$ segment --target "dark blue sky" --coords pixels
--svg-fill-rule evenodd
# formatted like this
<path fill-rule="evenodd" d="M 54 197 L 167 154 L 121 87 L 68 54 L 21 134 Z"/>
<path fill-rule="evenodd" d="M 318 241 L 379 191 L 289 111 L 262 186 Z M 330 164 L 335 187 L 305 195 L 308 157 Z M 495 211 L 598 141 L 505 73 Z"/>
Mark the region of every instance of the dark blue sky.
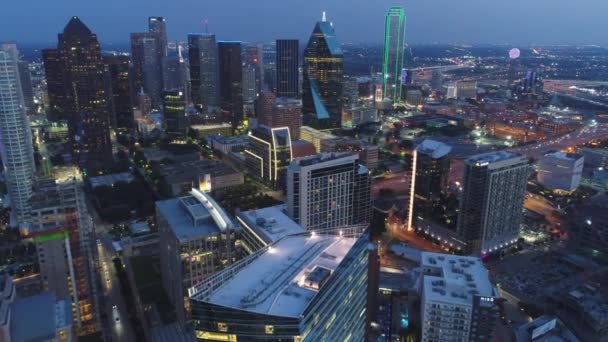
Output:
<path fill-rule="evenodd" d="M 148 15 L 166 16 L 170 40 L 184 40 L 188 32 L 201 31 L 203 18 L 209 18 L 210 31 L 217 33 L 220 39 L 235 39 L 247 41 L 268 41 L 281 37 L 306 39 L 324 9 L 335 24 L 337 35 L 342 42 L 382 42 L 383 19 L 386 9 L 392 5 L 405 5 L 408 18 L 406 41 L 410 43 L 500 43 L 523 44 L 591 44 L 608 45 L 608 0 L 369 0 L 0 0 L 0 41 L 16 41 L 22 43 L 53 43 L 71 15 L 78 15 L 99 37 L 102 42 L 128 43 L 129 33 L 146 30 Z"/>

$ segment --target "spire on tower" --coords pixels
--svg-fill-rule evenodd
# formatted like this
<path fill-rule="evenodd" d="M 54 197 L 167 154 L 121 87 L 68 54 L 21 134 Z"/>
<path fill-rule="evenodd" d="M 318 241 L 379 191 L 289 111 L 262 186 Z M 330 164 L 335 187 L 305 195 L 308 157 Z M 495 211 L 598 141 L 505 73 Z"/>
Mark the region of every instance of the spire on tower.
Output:
<path fill-rule="evenodd" d="M 322 13 L 322 22 L 326 22 L 326 13 L 324 10 Z"/>

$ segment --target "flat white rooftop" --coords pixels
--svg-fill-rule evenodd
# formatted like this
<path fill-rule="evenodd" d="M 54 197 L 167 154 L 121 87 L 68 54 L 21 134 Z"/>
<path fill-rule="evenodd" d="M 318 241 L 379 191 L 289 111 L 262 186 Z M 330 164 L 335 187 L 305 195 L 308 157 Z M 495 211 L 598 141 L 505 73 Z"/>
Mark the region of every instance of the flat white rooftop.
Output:
<path fill-rule="evenodd" d="M 452 147 L 444 143 L 434 140 L 430 139 L 426 139 L 416 147 L 417 152 L 422 153 L 429 155 L 433 158 L 437 159 L 447 155 L 452 151 Z"/>
<path fill-rule="evenodd" d="M 286 205 L 283 204 L 276 206 L 242 212 L 237 214 L 238 219 L 245 223 L 249 229 L 253 230 L 256 235 L 266 242 L 266 244 L 271 244 L 288 235 L 293 235 L 305 232 L 305 229 L 303 228 L 286 215 Z"/>
<path fill-rule="evenodd" d="M 517 158 L 521 158 L 523 156 L 517 153 L 506 151 L 494 151 L 496 152 L 491 152 L 477 155 L 473 156 L 466 160 L 466 162 L 471 164 L 478 163 L 493 163 L 506 160 Z"/>
<path fill-rule="evenodd" d="M 323 235 L 317 235 L 309 236 L 299 235 L 285 237 L 241 270 L 211 295 L 208 302 L 217 305 L 263 314 L 286 317 L 299 317 L 313 299 L 317 292 L 316 282 L 326 280 L 325 276 L 335 270 L 358 239 L 337 236 Z"/>
<path fill-rule="evenodd" d="M 423 270 L 423 291 L 426 299 L 432 301 L 451 303 L 463 305 L 472 305 L 474 296 L 497 297 L 495 289 L 489 279 L 488 272 L 480 258 L 427 252 L 423 252 L 421 256 L 421 266 Z M 433 275 L 427 275 L 426 269 L 433 269 Z"/>

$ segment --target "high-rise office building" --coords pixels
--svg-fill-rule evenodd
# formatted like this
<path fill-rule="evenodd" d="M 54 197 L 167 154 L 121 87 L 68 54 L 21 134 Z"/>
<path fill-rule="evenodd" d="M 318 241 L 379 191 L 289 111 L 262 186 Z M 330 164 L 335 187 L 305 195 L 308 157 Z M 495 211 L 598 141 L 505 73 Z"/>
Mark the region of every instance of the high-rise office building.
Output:
<path fill-rule="evenodd" d="M 156 217 L 161 241 L 164 241 L 160 253 L 162 282 L 170 300 L 175 307 L 179 321 L 184 322 L 189 315 L 190 309 L 188 302 L 188 289 L 199 284 L 215 273 L 232 264 L 238 254 L 235 244 L 235 226 L 220 206 L 207 194 L 202 192 L 197 189 L 193 189 L 189 196 L 180 197 L 156 202 Z"/>
<path fill-rule="evenodd" d="M 250 116 L 254 116 L 255 108 L 255 103 L 259 96 L 262 89 L 262 69 L 263 59 L 261 46 L 257 45 L 250 45 L 245 47 L 244 53 L 243 72 L 243 100 L 246 110 Z"/>
<path fill-rule="evenodd" d="M 0 147 L 6 184 L 11 202 L 11 216 L 16 221 L 10 220 L 17 225 L 29 223 L 30 212 L 31 208 L 29 201 L 32 194 L 32 186 L 35 167 L 33 153 L 31 129 L 26 114 L 21 87 L 18 64 L 19 58 L 17 47 L 13 44 L 1 44 L 0 49 Z"/>
<path fill-rule="evenodd" d="M 276 92 L 276 42 L 271 42 L 273 43 L 263 45 L 261 53 L 262 57 L 262 70 L 261 74 L 262 78 L 261 83 L 261 90 L 267 91 Z"/>
<path fill-rule="evenodd" d="M 300 100 L 293 98 L 282 97 L 276 98 L 272 92 L 264 91 L 260 96 L 258 106 L 258 119 L 260 124 L 273 128 L 282 127 L 288 127 L 290 135 L 292 140 L 298 140 L 300 136 L 300 129 L 302 122 L 302 104 Z"/>
<path fill-rule="evenodd" d="M 106 64 L 109 75 L 109 89 L 111 92 L 109 97 L 112 110 L 114 126 L 118 129 L 128 131 L 134 129 L 133 105 L 131 99 L 130 69 L 128 56 L 123 55 L 104 56 L 104 63 Z"/>
<path fill-rule="evenodd" d="M 465 160 L 465 168 L 463 189 L 458 218 L 458 232 L 467 244 L 468 252 L 475 255 L 482 255 L 511 246 L 519 237 L 522 216 L 524 196 L 530 170 L 529 160 L 520 154 L 504 151 L 500 151 L 477 155 Z"/>
<path fill-rule="evenodd" d="M 250 131 L 249 136 L 249 145 L 244 151 L 247 168 L 252 176 L 264 181 L 270 184 L 274 187 L 283 188 L 285 181 L 285 172 L 292 158 L 292 149 L 290 133 L 288 127 L 280 127 L 272 128 L 264 125 L 260 125 Z"/>
<path fill-rule="evenodd" d="M 160 108 L 162 102 L 161 98 L 164 87 L 164 78 L 163 74 L 165 61 L 168 55 L 167 42 L 166 23 L 164 17 L 148 17 L 148 33 L 131 33 L 131 43 L 133 71 L 133 84 L 134 92 L 138 92 L 143 88 L 145 93 L 151 97 L 154 108 Z"/>
<path fill-rule="evenodd" d="M 250 108 L 250 112 L 254 112 L 255 102 L 259 94 L 257 90 L 256 75 L 257 75 L 256 66 L 248 63 L 243 63 L 242 69 L 242 73 L 243 99 L 243 103 L 246 108 Z"/>
<path fill-rule="evenodd" d="M 413 208 L 414 212 L 412 216 L 419 216 L 426 219 L 430 219 L 439 203 L 442 194 L 447 190 L 450 167 L 450 160 L 449 155 L 452 149 L 450 145 L 430 139 L 426 139 L 416 147 L 415 155 L 416 161 L 416 169 L 414 173 L 414 203 Z"/>
<path fill-rule="evenodd" d="M 38 181 L 35 187 L 36 191 L 32 199 L 32 215 L 29 235 L 33 238 L 36 248 L 44 290 L 51 292 L 59 298 L 70 298 L 74 306 L 74 323 L 78 328 L 78 334 L 89 334 L 96 331 L 98 319 L 95 308 L 96 287 L 93 276 L 94 262 L 90 245 L 93 238 L 93 228 L 92 219 L 87 211 L 81 173 L 74 167 L 56 169 L 53 178 Z"/>
<path fill-rule="evenodd" d="M 406 18 L 405 11 L 402 7 L 390 7 L 387 13 L 385 21 L 384 49 L 383 66 L 383 97 L 390 99 L 395 103 L 400 102 L 402 98 L 401 94 L 402 90 L 402 74 L 404 59 Z"/>
<path fill-rule="evenodd" d="M 64 72 L 63 74 L 64 66 L 60 51 L 56 49 L 43 49 L 42 53 L 45 75 L 47 95 L 48 95 L 48 108 L 45 108 L 46 115 L 48 120 L 54 122 L 68 119 L 66 109 L 67 94 L 65 93 Z"/>
<path fill-rule="evenodd" d="M 189 290 L 196 338 L 200 341 L 264 341 L 268 342 L 291 341 L 309 342 L 316 341 L 365 341 L 368 258 L 369 237 L 345 229 L 340 232 L 336 231 L 332 234 L 310 232 L 286 236 L 260 250 L 241 262 L 226 269 L 216 276 Z"/>
<path fill-rule="evenodd" d="M 243 120 L 243 96 L 242 57 L 242 46 L 241 42 L 229 41 L 220 41 L 218 44 L 218 51 L 220 91 L 220 105 L 222 110 L 229 115 L 231 121 L 234 127 L 238 126 Z"/>
<path fill-rule="evenodd" d="M 288 97 L 295 98 L 299 97 L 299 41 L 296 39 L 280 39 L 276 41 L 276 75 L 277 79 L 276 83 L 277 87 L 276 93 L 278 97 Z"/>
<path fill-rule="evenodd" d="M 191 91 L 191 101 L 195 106 L 206 109 L 219 106 L 219 87 L 218 64 L 218 55 L 215 35 L 211 34 L 202 34 L 189 34 L 188 39 Z"/>
<path fill-rule="evenodd" d="M 58 57 L 60 62 L 54 61 L 50 67 L 59 69 L 57 75 L 61 75 L 60 83 L 63 87 L 56 90 L 63 94 L 62 110 L 68 122 L 70 143 L 72 148 L 72 155 L 76 164 L 92 173 L 100 171 L 109 165 L 112 161 L 112 148 L 110 138 L 110 131 L 111 121 L 105 75 L 105 69 L 97 36 L 77 17 L 72 17 L 62 33 L 58 34 L 58 47 L 56 51 L 46 50 L 47 57 Z"/>
<path fill-rule="evenodd" d="M 322 153 L 317 155 L 293 160 L 288 168 L 287 175 L 287 201 L 288 213 L 292 219 L 308 230 L 326 229 L 358 224 L 370 223 L 371 209 L 370 189 L 371 179 L 368 169 L 359 162 L 357 154 L 349 153 Z"/>
<path fill-rule="evenodd" d="M 168 56 L 168 41 L 166 27 L 166 20 L 162 17 L 149 17 L 148 20 L 149 33 L 153 34 L 157 38 L 159 47 L 158 52 L 161 57 L 161 59 Z"/>
<path fill-rule="evenodd" d="M 490 280 L 488 272 L 480 258 L 458 256 L 446 254 L 423 252 L 421 256 L 420 269 L 421 326 L 422 334 L 421 341 L 471 341 L 480 342 L 492 340 L 494 330 L 498 320 L 498 292 Z"/>
<path fill-rule="evenodd" d="M 457 81 L 455 86 L 456 96 L 459 99 L 476 99 L 477 97 L 477 82 L 475 81 Z"/>
<path fill-rule="evenodd" d="M 343 53 L 334 31 L 333 24 L 326 21 L 325 12 L 321 21 L 317 22 L 304 52 L 303 99 L 304 124 L 317 129 L 332 129 L 341 127 L 342 105 L 343 57 Z"/>
<path fill-rule="evenodd" d="M 167 134 L 171 136 L 184 137 L 187 129 L 186 114 L 186 101 L 184 92 L 175 90 L 176 91 L 163 91 L 163 114 L 165 130 Z"/>
<path fill-rule="evenodd" d="M 190 73 L 188 64 L 182 55 L 182 46 L 178 44 L 176 45 L 177 53 L 169 56 L 165 60 L 163 73 L 164 77 L 164 88 L 166 91 L 175 90 L 184 92 L 187 103 L 191 103 L 190 77 Z"/>
<path fill-rule="evenodd" d="M 577 189 L 581 181 L 583 171 L 584 161 L 583 155 L 571 153 L 559 152 L 548 153 L 541 157 L 538 165 L 537 182 L 544 187 L 548 189 L 568 192 L 572 192 Z"/>
<path fill-rule="evenodd" d="M 20 61 L 18 65 L 21 85 L 24 102 L 26 109 L 27 113 L 33 113 L 36 109 L 34 104 L 33 89 L 30 71 L 29 68 L 29 63 L 25 61 Z"/>

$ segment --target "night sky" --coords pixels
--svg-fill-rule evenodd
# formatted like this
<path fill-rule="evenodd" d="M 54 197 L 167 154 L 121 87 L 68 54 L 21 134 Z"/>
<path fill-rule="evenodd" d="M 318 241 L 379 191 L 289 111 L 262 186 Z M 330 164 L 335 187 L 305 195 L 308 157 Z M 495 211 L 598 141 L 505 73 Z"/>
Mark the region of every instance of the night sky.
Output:
<path fill-rule="evenodd" d="M 328 19 L 334 22 L 337 34 L 341 42 L 357 42 L 378 43 L 382 41 L 384 13 L 390 5 L 404 5 L 408 17 L 406 42 L 411 43 L 500 43 L 523 44 L 589 44 L 608 45 L 608 0 L 414 0 L 408 1 L 386 0 L 145 0 L 1 0 L 0 13 L 0 41 L 15 41 L 19 43 L 52 43 L 72 15 L 78 15 L 95 32 L 103 43 L 127 44 L 130 32 L 146 31 L 148 16 L 165 16 L 170 40 L 185 40 L 188 32 L 202 31 L 202 18 L 209 18 L 209 32 L 215 32 L 219 39 L 231 39 L 255 42 L 263 42 L 281 38 L 307 39 L 316 20 L 320 19 L 322 9 L 327 11 Z"/>

